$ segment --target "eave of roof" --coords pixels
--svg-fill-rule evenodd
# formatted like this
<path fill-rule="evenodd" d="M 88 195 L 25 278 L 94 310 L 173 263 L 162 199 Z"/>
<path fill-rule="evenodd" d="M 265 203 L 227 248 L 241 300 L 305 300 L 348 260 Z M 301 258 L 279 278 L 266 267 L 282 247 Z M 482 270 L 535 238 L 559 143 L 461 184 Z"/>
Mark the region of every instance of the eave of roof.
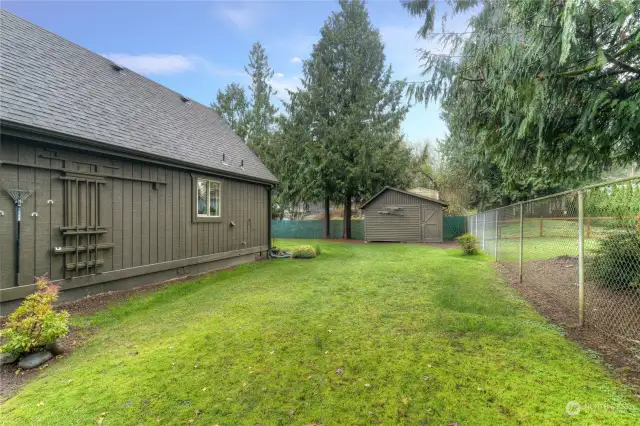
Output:
<path fill-rule="evenodd" d="M 71 140 L 93 150 L 97 147 L 112 152 L 180 166 L 256 182 L 277 183 L 277 179 L 222 118 L 209 107 L 194 101 L 185 102 L 184 96 L 126 68 L 121 72 L 115 69 L 112 61 L 0 8 L 2 28 L 0 45 L 2 89 L 0 93 L 0 121 L 6 125 L 60 138 L 60 143 Z"/>
<path fill-rule="evenodd" d="M 274 185 L 280 183 L 276 180 L 262 179 L 245 175 L 240 173 L 236 173 L 231 170 L 212 167 L 204 167 L 200 165 L 155 155 L 131 149 L 126 149 L 103 143 L 93 140 L 86 139 L 73 135 L 64 134 L 41 128 L 31 126 L 2 119 L 0 122 L 0 134 L 6 134 L 18 137 L 50 143 L 63 146 L 81 147 L 89 151 L 93 151 L 105 154 L 118 155 L 127 158 L 150 161 L 157 164 L 189 169 L 196 172 L 203 172 L 255 183 Z"/>
<path fill-rule="evenodd" d="M 398 192 L 411 196 L 428 201 L 440 204 L 444 206 L 448 206 L 448 203 L 428 197 L 420 195 L 399 189 L 390 186 L 386 186 L 367 201 L 361 205 L 362 210 L 370 203 L 374 200 L 384 192 L 388 190 L 392 190 Z"/>

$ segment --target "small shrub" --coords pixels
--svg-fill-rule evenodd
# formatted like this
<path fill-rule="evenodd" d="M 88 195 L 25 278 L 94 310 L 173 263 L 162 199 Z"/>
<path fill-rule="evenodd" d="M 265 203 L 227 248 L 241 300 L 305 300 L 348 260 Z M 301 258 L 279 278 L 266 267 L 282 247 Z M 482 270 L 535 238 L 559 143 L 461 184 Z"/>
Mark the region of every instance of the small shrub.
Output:
<path fill-rule="evenodd" d="M 321 253 L 321 248 L 319 244 L 316 244 L 315 247 L 315 251 L 317 256 L 319 256 Z"/>
<path fill-rule="evenodd" d="M 52 303 L 56 301 L 58 297 L 59 286 L 53 284 L 44 276 L 37 278 L 36 292 L 26 297 L 22 304 L 9 316 L 5 328 L 1 333 L 5 344 L 0 348 L 0 352 L 12 353 L 17 355 L 38 350 L 48 344 L 54 343 L 57 339 L 68 332 L 68 311 L 56 312 L 52 310 Z"/>
<path fill-rule="evenodd" d="M 293 248 L 291 253 L 293 258 L 306 259 L 312 258 L 316 257 L 316 250 L 312 246 L 308 245 L 301 245 Z"/>
<path fill-rule="evenodd" d="M 602 240 L 591 262 L 588 262 L 586 266 L 586 274 L 587 278 L 605 286 L 621 289 L 632 286 L 640 286 L 640 232 L 629 232 L 610 236 Z"/>
<path fill-rule="evenodd" d="M 456 238 L 463 251 L 467 255 L 473 255 L 478 253 L 478 249 L 477 244 L 478 246 L 479 241 L 477 237 L 470 233 L 466 233 Z"/>

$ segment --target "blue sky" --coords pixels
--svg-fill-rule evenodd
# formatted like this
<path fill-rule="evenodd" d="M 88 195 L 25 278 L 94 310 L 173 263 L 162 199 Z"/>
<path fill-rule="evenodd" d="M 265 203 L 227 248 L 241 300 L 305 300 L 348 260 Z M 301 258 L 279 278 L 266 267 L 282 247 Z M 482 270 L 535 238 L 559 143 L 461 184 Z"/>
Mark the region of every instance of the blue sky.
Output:
<path fill-rule="evenodd" d="M 301 61 L 307 58 L 326 18 L 340 7 L 336 1 L 260 1 L 176 2 L 160 1 L 120 2 L 89 1 L 75 2 L 18 2 L 4 1 L 1 7 L 93 51 L 103 55 L 207 106 L 214 99 L 218 89 L 234 80 L 246 86 L 249 80 L 243 68 L 252 44 L 259 40 L 265 47 L 275 74 L 271 84 L 278 90 L 278 98 L 285 96 L 285 89 L 294 89 L 301 74 Z M 415 35 L 420 22 L 408 16 L 398 0 L 368 2 L 368 7 L 372 21 L 382 34 L 388 62 L 393 65 L 396 78 L 420 79 L 420 67 L 414 51 L 419 47 L 439 48 L 434 43 L 418 40 Z M 409 141 L 415 143 L 444 137 L 447 126 L 440 120 L 438 105 L 432 104 L 427 107 L 418 105 L 412 107 L 402 127 Z M 465 30 L 465 21 L 460 19 L 458 25 L 449 25 L 446 30 Z"/>

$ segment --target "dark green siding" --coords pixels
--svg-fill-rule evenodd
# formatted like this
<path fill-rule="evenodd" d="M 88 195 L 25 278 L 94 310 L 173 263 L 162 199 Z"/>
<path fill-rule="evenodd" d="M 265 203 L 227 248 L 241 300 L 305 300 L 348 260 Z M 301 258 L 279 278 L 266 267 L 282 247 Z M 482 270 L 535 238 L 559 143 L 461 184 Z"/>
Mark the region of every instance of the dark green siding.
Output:
<path fill-rule="evenodd" d="M 183 259 L 195 259 L 185 263 L 185 274 L 194 269 L 198 257 L 205 256 L 208 261 L 225 258 L 210 256 L 222 253 L 241 251 L 241 256 L 265 250 L 267 243 L 267 189 L 263 185 L 209 175 L 222 183 L 222 220 L 217 222 L 193 222 L 193 175 L 187 170 L 167 167 L 113 156 L 97 155 L 2 135 L 0 161 L 24 164 L 20 166 L 5 163 L 0 166 L 0 179 L 4 182 L 16 182 L 21 186 L 35 186 L 35 191 L 27 200 L 22 208 L 21 253 L 21 286 L 32 285 L 34 276 L 47 274 L 65 289 L 65 284 L 74 281 L 76 286 L 83 281 L 93 281 L 86 276 L 153 265 L 160 265 Z M 65 263 L 74 262 L 75 252 L 68 256 L 53 253 L 53 247 L 69 246 L 72 238 L 63 239 L 61 228 L 65 222 L 65 209 L 68 221 L 96 225 L 97 219 L 107 232 L 90 238 L 90 244 L 113 243 L 112 248 L 99 251 L 98 258 L 105 262 L 96 270 L 65 271 Z M 16 218 L 14 203 L 4 189 L 0 191 L 0 233 L 0 301 L 7 301 L 16 294 L 14 287 L 14 226 Z M 79 205 L 69 210 L 65 204 L 65 181 L 59 179 L 66 174 L 58 169 L 65 169 L 88 173 L 95 172 L 112 175 L 104 178 L 104 184 L 99 184 L 99 198 L 93 185 L 79 183 Z M 79 236 L 80 245 L 86 245 L 87 235 Z M 89 260 L 95 260 L 95 252 L 89 252 Z M 85 252 L 80 255 L 81 262 L 88 258 Z M 162 271 L 162 266 L 146 269 Z M 140 180 L 161 182 L 167 184 L 156 184 Z M 75 187 L 71 184 L 71 191 L 76 196 Z M 36 169 L 25 165 L 43 166 Z M 121 179 L 128 176 L 139 180 Z"/>

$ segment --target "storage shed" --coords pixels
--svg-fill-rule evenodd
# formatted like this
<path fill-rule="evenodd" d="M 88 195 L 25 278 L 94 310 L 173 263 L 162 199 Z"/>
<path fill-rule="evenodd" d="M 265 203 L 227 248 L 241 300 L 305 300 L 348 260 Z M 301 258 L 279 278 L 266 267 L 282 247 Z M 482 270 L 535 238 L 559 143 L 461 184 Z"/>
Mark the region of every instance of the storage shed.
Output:
<path fill-rule="evenodd" d="M 417 194 L 390 187 L 386 187 L 361 206 L 365 215 L 365 241 L 408 242 L 443 242 L 443 209 L 448 203 Z"/>
<path fill-rule="evenodd" d="M 0 305 L 3 316 L 34 290 L 34 276 L 46 275 L 61 287 L 61 302 L 104 291 L 117 290 L 206 272 L 266 257 L 270 230 L 270 192 L 277 179 L 215 111 L 6 11 L 0 9 L 0 55 L 2 59 L 0 105 Z"/>

